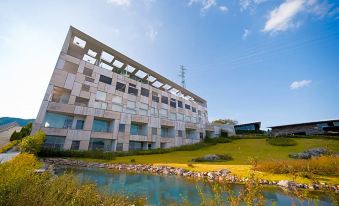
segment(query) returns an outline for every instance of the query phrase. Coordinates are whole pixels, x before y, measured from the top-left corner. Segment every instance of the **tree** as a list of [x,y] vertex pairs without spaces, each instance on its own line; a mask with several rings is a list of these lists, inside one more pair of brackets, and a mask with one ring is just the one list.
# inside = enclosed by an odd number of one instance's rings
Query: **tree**
[[10,141],[16,140],[20,140],[25,137],[30,135],[32,128],[32,123],[31,123],[27,124],[28,125],[22,127],[20,131],[21,132],[18,132],[14,131],[11,136],[10,139]]
[[223,124],[234,125],[238,124],[238,121],[226,118],[227,119],[219,119],[212,121],[212,123],[219,124]]
[[40,130],[32,136],[27,136],[23,138],[19,145],[21,153],[22,152],[30,153],[32,154],[36,154],[40,151],[45,140],[45,133],[42,131]]

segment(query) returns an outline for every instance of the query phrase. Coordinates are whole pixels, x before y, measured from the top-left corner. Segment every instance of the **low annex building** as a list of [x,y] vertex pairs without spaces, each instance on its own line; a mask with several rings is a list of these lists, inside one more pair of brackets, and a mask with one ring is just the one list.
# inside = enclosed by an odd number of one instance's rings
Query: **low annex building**
[[46,132],[45,147],[64,149],[83,150],[91,150],[98,149],[109,151],[143,150],[157,148],[165,148],[198,142],[206,136],[206,130],[211,130],[208,123],[207,102],[202,98],[146,67],[71,26],[70,28],[48,86],[38,114],[33,126],[33,133],[40,129]]
[[276,136],[293,135],[339,135],[339,119],[335,119],[333,120],[317,121],[293,124],[274,126],[270,127],[272,130],[272,135]]

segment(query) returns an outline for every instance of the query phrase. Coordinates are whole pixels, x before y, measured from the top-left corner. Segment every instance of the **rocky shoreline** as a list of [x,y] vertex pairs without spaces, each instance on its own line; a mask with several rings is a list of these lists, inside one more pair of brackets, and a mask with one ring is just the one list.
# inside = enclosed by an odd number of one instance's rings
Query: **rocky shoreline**
[[[119,164],[107,163],[87,162],[79,160],[75,160],[63,158],[46,158],[41,160],[46,164],[46,168],[66,166],[73,167],[94,168],[98,168],[121,171],[136,172],[144,172],[153,174],[164,175],[175,175],[189,178],[200,179],[206,179],[210,181],[226,181],[232,183],[242,183],[247,182],[250,178],[240,178],[234,175],[232,175],[230,171],[226,169],[223,169],[219,171],[203,172],[197,172],[186,170],[181,168],[177,168],[166,166],[159,166],[139,164]],[[259,183],[265,185],[274,185],[289,189],[300,188],[300,189],[319,190],[330,190],[339,193],[339,185],[329,185],[325,183],[315,184],[301,184],[286,180],[276,181],[270,181],[262,179],[259,179]]]

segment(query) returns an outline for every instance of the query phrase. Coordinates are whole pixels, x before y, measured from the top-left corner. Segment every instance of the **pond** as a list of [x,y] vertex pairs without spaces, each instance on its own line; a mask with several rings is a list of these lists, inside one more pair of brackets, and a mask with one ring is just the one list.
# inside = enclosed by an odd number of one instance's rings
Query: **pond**
[[[106,192],[113,193],[120,193],[131,196],[142,196],[147,197],[147,203],[150,205],[167,205],[170,203],[180,203],[185,199],[194,205],[199,205],[200,201],[199,193],[197,189],[197,184],[208,197],[212,195],[210,185],[205,183],[186,179],[178,176],[166,176],[138,173],[114,172],[102,169],[86,168],[59,168],[55,171],[57,175],[64,174],[65,171],[70,171],[78,178],[80,182],[95,182],[100,189]],[[266,188],[263,193],[266,205],[270,205],[274,202],[278,205],[290,205],[294,203],[301,205],[300,201],[296,198],[288,195],[279,188]],[[318,205],[332,205],[329,197],[323,194],[318,195]],[[235,184],[231,184],[231,189],[236,193],[240,191],[243,185]],[[304,205],[314,205],[314,201],[310,200],[305,200]]]

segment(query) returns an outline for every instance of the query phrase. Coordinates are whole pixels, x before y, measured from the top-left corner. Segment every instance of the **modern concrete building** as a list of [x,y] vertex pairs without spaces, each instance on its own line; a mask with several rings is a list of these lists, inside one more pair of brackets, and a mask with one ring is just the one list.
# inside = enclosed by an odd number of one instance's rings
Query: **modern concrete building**
[[235,131],[237,134],[248,133],[248,132],[253,133],[260,133],[261,122],[252,122],[254,123],[239,124],[234,126]]
[[331,135],[339,135],[339,119],[335,119],[333,120],[317,121],[293,124],[285,125],[274,126],[270,127],[272,130],[272,135],[276,136],[293,135],[324,135],[322,134]]
[[213,127],[208,125],[207,101],[202,98],[146,67],[78,30],[74,27],[70,27],[36,119],[33,128],[33,133],[40,129],[46,132],[47,137],[45,147],[80,150],[97,149],[108,151],[118,151],[137,150],[155,148],[165,148],[198,142],[205,137],[207,130],[213,131]]

